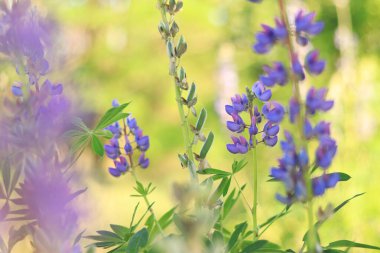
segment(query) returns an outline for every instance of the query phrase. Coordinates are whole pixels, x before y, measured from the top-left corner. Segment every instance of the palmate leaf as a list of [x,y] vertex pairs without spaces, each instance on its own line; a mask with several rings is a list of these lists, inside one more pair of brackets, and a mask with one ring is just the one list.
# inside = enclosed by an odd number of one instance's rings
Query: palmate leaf
[[280,252],[287,252],[283,250],[282,251],[280,246],[274,243],[270,242],[266,240],[259,240],[247,246],[243,249],[242,253],[261,252],[269,252],[273,253]]
[[140,230],[135,234],[131,237],[126,248],[126,252],[129,253],[138,253],[140,248],[144,248],[147,244],[148,243],[149,235],[148,230],[145,228],[144,228]]
[[340,240],[333,242],[329,243],[329,245],[325,247],[325,249],[342,248],[340,247],[351,248],[362,248],[376,250],[380,250],[380,247],[376,246],[359,243],[347,240]]
[[115,107],[113,107],[106,112],[99,121],[94,130],[98,130],[103,129],[108,126],[121,119],[124,118],[128,117],[129,114],[121,112],[129,105],[129,103],[125,103]]

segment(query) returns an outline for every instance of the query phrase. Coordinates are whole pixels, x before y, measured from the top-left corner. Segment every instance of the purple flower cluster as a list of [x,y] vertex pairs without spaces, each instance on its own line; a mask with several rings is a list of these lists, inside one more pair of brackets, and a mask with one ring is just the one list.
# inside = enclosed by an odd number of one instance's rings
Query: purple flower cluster
[[[285,113],[283,106],[279,103],[274,101],[269,101],[272,95],[271,90],[265,87],[262,81],[258,81],[253,86],[251,90],[247,89],[248,94],[236,95],[231,98],[232,105],[226,105],[225,108],[226,112],[232,117],[232,121],[227,121],[227,127],[230,131],[241,134],[248,128],[249,142],[245,137],[241,135],[237,137],[233,136],[231,137],[233,142],[232,144],[227,144],[228,151],[234,154],[238,153],[243,154],[247,153],[250,148],[255,148],[257,144],[262,143],[268,146],[273,146],[277,143],[278,139],[277,135],[279,131],[279,125]],[[265,103],[262,107],[260,112],[258,107],[253,103],[258,100]],[[258,127],[264,117],[267,121],[259,132]],[[242,117],[244,111],[249,119],[249,124],[246,124]],[[260,132],[262,134],[260,142],[257,137],[257,136]]]
[[[125,120],[123,118],[122,126],[120,126],[119,122],[115,122],[114,124],[107,127],[106,130],[108,130],[112,133],[113,137],[111,139],[109,144],[104,145],[105,152],[108,157],[114,161],[114,167],[109,167],[109,172],[113,177],[118,177],[127,172],[131,168],[138,166],[144,169],[149,166],[149,159],[145,157],[145,152],[149,149],[150,143],[149,136],[144,135],[142,130],[139,127],[135,118],[129,117]],[[139,153],[137,164],[133,159],[136,149]],[[124,139],[124,148],[120,148],[120,140],[123,135]],[[118,106],[119,104],[114,99],[113,106]],[[133,141],[130,140],[131,136],[135,140]],[[122,153],[123,149],[124,151],[123,155]]]
[[[271,169],[271,176],[275,179],[284,183],[286,190],[286,197],[277,193],[277,199],[284,203],[289,204],[296,201],[307,201],[308,195],[306,180],[310,180],[313,196],[321,196],[326,190],[335,186],[340,179],[338,173],[327,173],[327,170],[330,166],[337,151],[337,145],[334,139],[330,135],[330,123],[323,121],[317,122],[313,128],[310,117],[319,112],[325,112],[331,109],[334,105],[334,101],[326,99],[327,93],[327,89],[323,88],[319,89],[311,87],[307,93],[306,100],[304,106],[300,101],[299,93],[290,99],[288,111],[291,123],[303,126],[301,138],[307,141],[314,139],[318,141],[318,145],[313,156],[313,160],[309,161],[311,158],[303,145],[298,149],[291,132],[285,131],[285,141],[281,141],[281,148],[283,152],[283,156],[279,161],[279,166]],[[262,25],[263,31],[256,33],[256,42],[253,47],[257,54],[268,53],[275,43],[280,42],[287,44],[291,57],[291,64],[290,73],[295,81],[303,81],[306,77],[306,72],[312,75],[320,75],[324,70],[326,65],[325,61],[319,59],[319,53],[316,49],[311,51],[306,55],[303,66],[290,44],[291,42],[290,33],[285,24],[285,20],[281,20],[275,19],[276,26],[273,28],[267,25]],[[311,36],[317,35],[324,29],[324,23],[315,21],[315,13],[306,13],[301,10],[296,15],[294,19],[295,29],[295,35],[298,45],[303,46],[307,45]],[[265,86],[270,87],[275,84],[284,85],[288,80],[287,69],[279,62],[275,62],[272,67],[264,66],[265,75],[260,76],[261,85],[257,85],[254,90],[255,94],[260,98],[265,101],[270,98],[269,94],[261,87]],[[322,175],[312,178],[309,175],[312,166],[322,168]],[[274,111],[267,119],[274,123],[277,115]],[[267,107],[264,106],[262,111],[264,115],[267,114]],[[276,124],[274,132],[278,132]],[[271,125],[265,126],[270,129]],[[281,115],[282,111],[277,113]]]
[[[50,35],[52,28],[52,22],[48,22],[40,17],[37,12],[33,9],[29,0],[23,0],[19,1],[13,1],[11,5],[1,4],[0,9],[0,52],[8,56],[16,66],[17,74],[26,74],[29,80],[29,84],[24,86],[28,89],[29,85],[34,85],[38,86],[38,82],[41,76],[46,75],[49,69],[49,64],[46,58],[47,47],[50,43]],[[22,96],[22,91],[20,88],[20,84],[17,84],[12,90],[15,96]]]

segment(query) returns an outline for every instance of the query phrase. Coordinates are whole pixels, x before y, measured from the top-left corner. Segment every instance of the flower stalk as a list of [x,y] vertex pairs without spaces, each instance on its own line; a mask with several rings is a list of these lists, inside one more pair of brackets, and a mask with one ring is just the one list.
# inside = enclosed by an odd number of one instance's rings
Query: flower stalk
[[[177,47],[174,46],[175,36],[179,29],[174,20],[174,13],[180,9],[177,2],[176,6],[167,5],[166,1],[158,0],[158,6],[160,10],[162,20],[159,29],[166,43],[169,60],[169,75],[172,76],[175,92],[177,105],[180,118],[186,154],[188,160],[186,164],[189,170],[190,175],[192,182],[198,183],[198,177],[196,172],[195,161],[193,150],[193,142],[191,138],[191,128],[188,120],[188,116],[185,112],[184,107],[185,105],[182,98],[182,89],[188,90],[185,74],[181,78],[178,73],[179,63],[181,55],[186,52],[187,45],[182,36],[179,40]],[[168,19],[167,12],[167,8],[172,8],[170,15],[170,19]]]
[[[309,163],[306,167],[306,173],[304,173],[304,178],[306,186],[307,196],[307,211],[309,231],[307,240],[308,244],[308,252],[313,253],[316,251],[316,233],[314,225],[313,202],[313,193],[312,184],[309,171]],[[285,5],[284,0],[278,0],[281,16],[282,21],[285,26],[287,31],[287,35],[285,39],[285,44],[287,47],[289,54],[289,58],[291,65],[294,56],[296,55],[293,44],[292,39],[292,31],[290,27],[289,19],[287,14]],[[300,106],[300,110],[299,117],[297,117],[297,122],[301,145],[301,148],[307,151],[307,142],[305,139],[304,129],[305,115],[305,111],[303,106]],[[301,105],[302,103],[298,79],[294,73],[290,74],[293,85],[293,93],[295,96],[296,102]]]

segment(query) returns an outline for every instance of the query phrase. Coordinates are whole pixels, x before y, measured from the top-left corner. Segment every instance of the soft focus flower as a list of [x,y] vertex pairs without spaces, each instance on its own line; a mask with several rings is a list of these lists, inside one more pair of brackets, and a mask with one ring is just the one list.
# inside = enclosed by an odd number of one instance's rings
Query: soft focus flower
[[248,152],[249,146],[247,140],[242,136],[236,137],[232,136],[231,138],[233,142],[233,144],[227,144],[227,147],[228,151],[234,154],[241,153],[239,154],[244,154]]
[[280,122],[283,118],[285,112],[283,106],[279,103],[274,101],[270,101],[265,104],[262,109],[262,112],[267,119],[272,122],[276,123]]
[[293,73],[297,76],[298,80],[303,81],[305,78],[305,74],[303,70],[303,68],[299,60],[297,55],[293,55],[292,58],[292,69]]
[[334,140],[328,136],[323,136],[319,138],[320,143],[316,151],[316,161],[318,165],[324,169],[326,169],[330,166],[335,155],[337,151],[337,146],[335,140]]
[[[16,216],[12,219],[19,220],[32,220],[36,222],[34,231],[32,232],[33,244],[37,252],[45,253],[54,252],[62,253],[71,252],[77,252],[79,245],[73,245],[74,240],[79,233],[78,222],[78,211],[72,202],[80,194],[86,190],[72,191],[70,183],[70,174],[65,173],[68,163],[57,163],[57,154],[52,153],[56,151],[51,151],[47,156],[38,161],[27,163],[25,170],[25,179],[16,191],[20,197],[12,201],[21,207],[23,211],[16,210],[12,213]],[[48,240],[40,240],[45,237]]]
[[312,35],[316,35],[320,33],[323,30],[324,26],[323,22],[315,22],[314,20],[315,16],[314,12],[306,14],[301,10],[297,13],[295,20],[296,32],[297,43],[303,46],[307,45],[309,40],[309,36]]
[[227,127],[230,131],[234,132],[239,133],[243,132],[245,128],[245,124],[242,118],[237,114],[232,114],[233,121],[227,121]]
[[[111,175],[115,177],[118,177],[127,172],[131,168],[133,169],[134,167],[139,166],[144,169],[149,166],[149,159],[145,157],[145,152],[149,149],[150,145],[150,141],[149,136],[143,134],[142,130],[138,125],[136,119],[130,116],[126,119],[122,119],[122,123],[123,127],[121,127],[119,122],[115,122],[115,123],[105,128],[105,129],[110,131],[113,135],[113,136],[110,140],[109,144],[104,145],[104,149],[107,156],[108,157],[113,160],[114,166],[109,168],[108,170]],[[140,153],[138,161],[134,161],[134,157],[133,155],[136,150]],[[124,149],[120,148],[120,142],[123,135],[124,139]],[[115,107],[120,105],[116,100],[113,100],[112,105]],[[129,141],[131,137],[134,137],[134,142]],[[121,153],[123,149],[125,153]]]
[[263,68],[267,75],[266,76],[262,75],[260,77],[260,81],[266,86],[271,87],[276,84],[283,85],[285,85],[288,81],[288,75],[285,66],[280,62],[274,62],[272,68],[268,66],[264,66]]
[[297,116],[299,115],[300,111],[300,104],[298,100],[294,97],[290,99],[289,104],[289,114],[290,122],[293,123],[295,122]]
[[320,53],[316,50],[315,50],[308,53],[305,59],[305,67],[307,71],[311,74],[318,75],[322,73],[325,68],[325,66],[326,62],[322,60],[318,60],[319,54]]
[[252,90],[253,92],[259,100],[264,101],[268,101],[271,97],[272,95],[271,90],[265,88],[265,87],[262,82],[258,81],[253,85]]
[[313,87],[311,88],[310,88],[307,94],[306,102],[307,112],[312,115],[316,113],[318,110],[323,111],[327,111],[331,109],[334,104],[334,100],[326,100],[327,91],[328,90],[324,88],[318,89],[317,89]]
[[278,40],[282,40],[283,39],[287,36],[287,32],[285,27],[283,23],[279,20],[276,20],[276,28],[273,28],[267,25],[263,24],[262,25],[263,30],[262,31],[257,33],[255,37],[256,37],[256,43],[253,47],[253,48],[256,53],[263,54],[269,52],[269,51]]

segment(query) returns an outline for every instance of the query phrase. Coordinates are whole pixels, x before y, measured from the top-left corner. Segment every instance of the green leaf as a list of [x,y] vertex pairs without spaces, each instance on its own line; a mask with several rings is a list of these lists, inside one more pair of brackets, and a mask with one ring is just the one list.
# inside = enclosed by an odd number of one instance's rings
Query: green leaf
[[187,101],[189,101],[193,100],[194,96],[195,96],[196,86],[194,82],[191,84],[191,86],[188,94]]
[[236,161],[233,162],[232,166],[232,170],[233,174],[236,174],[237,173],[244,168],[247,164],[247,163],[244,159],[238,162]]
[[148,232],[149,231],[145,228],[143,228],[131,237],[128,243],[126,250],[127,253],[138,253],[140,248],[144,248],[147,244],[149,235]]
[[231,236],[229,241],[228,242],[226,252],[228,252],[236,245],[239,238],[239,236],[243,234],[247,227],[247,222],[243,222],[235,226],[235,229]]
[[97,136],[93,135],[91,141],[91,145],[92,149],[98,156],[103,157],[104,153],[104,148],[101,142]]
[[210,132],[202,148],[200,153],[200,157],[201,159],[205,159],[205,158],[211,147],[214,139],[214,134],[211,132]]
[[[333,213],[334,214],[336,213],[347,204],[352,200],[366,193],[359,193],[361,194],[357,194],[350,198],[344,201],[336,207],[334,208]],[[322,221],[318,221],[314,224],[314,228],[315,227],[317,231],[319,227],[323,224],[324,220]],[[304,234],[303,241],[306,242],[308,235],[309,230]]]
[[111,229],[120,237],[123,238],[125,238],[126,235],[130,233],[130,229],[124,226],[119,225],[115,224],[110,224]]
[[266,240],[259,240],[247,246],[243,249],[242,253],[259,252],[271,252],[275,253],[276,252],[286,252],[282,250],[281,250],[279,245],[276,244],[268,241]]
[[168,226],[169,226],[172,221],[174,213],[176,209],[176,207],[173,207],[173,208],[166,212],[158,221],[162,229],[164,229]]
[[198,170],[197,172],[198,174],[207,175],[219,175],[228,176],[232,174],[229,172],[217,169],[209,168],[205,168],[207,169]]
[[339,174],[339,181],[347,181],[352,178],[351,177],[351,176],[345,173],[339,172],[336,173]]
[[176,56],[179,58],[186,52],[187,48],[187,44],[184,37],[181,35],[178,41],[176,48]]
[[196,124],[195,128],[198,132],[201,131],[207,118],[207,112],[203,107],[202,109],[199,116],[197,121]]
[[214,205],[215,203],[224,192],[225,187],[230,184],[230,179],[228,178],[223,178],[222,180],[215,191],[214,192],[209,198],[209,201],[208,201],[210,205]]
[[129,115],[126,113],[122,113],[122,112],[129,104],[130,103],[125,103],[115,107],[113,107],[106,112],[100,120],[94,129],[95,130],[100,130],[105,128],[106,127],[123,118],[125,118]]
[[325,247],[326,249],[333,248],[345,247],[356,248],[363,248],[376,250],[380,250],[380,247],[371,245],[363,244],[364,243],[359,243],[347,240],[337,240],[339,241],[332,242],[326,247]]

